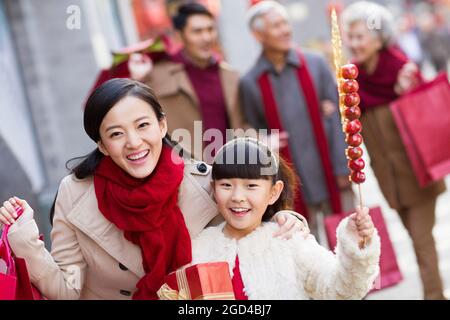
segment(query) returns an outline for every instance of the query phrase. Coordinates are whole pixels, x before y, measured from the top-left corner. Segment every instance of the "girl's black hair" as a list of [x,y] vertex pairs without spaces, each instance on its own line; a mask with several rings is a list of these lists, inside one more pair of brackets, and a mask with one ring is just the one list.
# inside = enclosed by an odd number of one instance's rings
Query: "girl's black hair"
[[243,179],[261,179],[270,180],[274,184],[279,180],[283,181],[284,185],[283,191],[278,199],[273,205],[269,205],[261,220],[268,221],[273,217],[276,212],[283,210],[293,210],[294,206],[294,197],[297,191],[297,179],[291,166],[281,157],[273,152],[264,144],[255,139],[249,138],[238,138],[230,141],[220,149],[216,155],[212,168],[212,179],[214,180],[238,178]]
[[[165,117],[164,112],[153,91],[150,87],[140,82],[123,78],[116,78],[108,81],[99,86],[92,92],[87,101],[85,106],[83,124],[84,122],[84,128],[88,136],[96,143],[100,140],[100,126],[104,117],[119,101],[128,96],[136,97],[148,103],[152,108],[159,122]],[[103,157],[103,153],[97,148],[85,156],[73,158],[66,162],[66,168],[79,179],[83,179],[93,175],[95,170]],[[170,137],[167,133],[162,142],[174,147],[175,143],[171,141]],[[50,222],[53,223],[54,210],[56,197],[50,211]],[[70,165],[75,162],[73,166]]]

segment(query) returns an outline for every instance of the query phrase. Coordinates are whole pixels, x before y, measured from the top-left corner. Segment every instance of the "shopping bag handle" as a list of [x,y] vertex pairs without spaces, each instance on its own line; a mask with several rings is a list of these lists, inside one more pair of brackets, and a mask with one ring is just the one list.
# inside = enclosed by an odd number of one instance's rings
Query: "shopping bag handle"
[[[7,237],[10,227],[10,225],[4,225],[4,226],[0,240],[0,259],[4,260],[6,264],[6,274],[8,275],[15,276],[15,265],[13,257],[13,253],[10,247]],[[20,217],[24,210],[22,207],[18,206],[14,209],[16,209],[17,217],[16,219]]]

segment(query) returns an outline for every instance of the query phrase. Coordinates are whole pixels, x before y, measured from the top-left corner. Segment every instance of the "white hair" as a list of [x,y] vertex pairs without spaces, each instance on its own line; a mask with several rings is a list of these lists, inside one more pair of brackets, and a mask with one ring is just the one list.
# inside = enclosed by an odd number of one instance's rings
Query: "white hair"
[[367,1],[359,1],[348,6],[343,12],[342,19],[344,31],[347,31],[351,25],[357,22],[363,22],[369,30],[380,37],[383,46],[387,46],[393,42],[395,37],[395,27],[394,18],[391,12],[387,9],[379,4]]
[[284,6],[275,1],[269,0],[265,0],[258,3],[251,7],[247,13],[246,19],[249,27],[252,30],[262,30],[264,27],[264,22],[262,19],[267,13],[271,12],[275,12],[279,14],[288,20],[288,15],[287,11]]

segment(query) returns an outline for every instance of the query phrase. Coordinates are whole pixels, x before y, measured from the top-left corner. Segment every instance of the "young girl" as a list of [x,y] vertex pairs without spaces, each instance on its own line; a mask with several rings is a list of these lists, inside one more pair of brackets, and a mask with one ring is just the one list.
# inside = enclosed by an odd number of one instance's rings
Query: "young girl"
[[[193,264],[208,262],[225,261],[229,263],[236,299],[361,299],[367,294],[379,272],[380,240],[366,208],[359,210],[343,220],[337,230],[338,243],[335,254],[320,246],[312,235],[305,238],[299,232],[291,240],[282,240],[271,237],[277,226],[269,220],[278,211],[292,209],[292,196],[295,179],[291,170],[284,161],[271,152],[268,147],[255,140],[247,138],[239,138],[229,142],[217,153],[212,171],[214,196],[220,212],[225,220],[222,224],[205,229],[193,242]],[[365,247],[359,248],[364,237]]]
[[[209,194],[210,170],[205,164],[188,160],[184,162],[174,153],[167,132],[167,122],[161,106],[150,88],[138,82],[125,79],[112,79],[96,89],[88,99],[84,114],[84,128],[88,136],[97,144],[97,148],[72,170],[71,174],[62,180],[54,206],[53,229],[51,235],[52,249],[49,253],[40,239],[32,208],[23,200],[16,198],[5,201],[0,209],[0,226],[13,224],[9,230],[8,239],[13,252],[26,260],[31,280],[46,298],[54,299],[156,299],[156,291],[162,285],[164,276],[191,261],[191,236],[195,236],[218,215],[216,206]],[[289,214],[276,216],[285,229],[278,230],[286,236],[301,225],[300,220]],[[18,219],[14,208],[18,205],[24,207],[24,212]]]

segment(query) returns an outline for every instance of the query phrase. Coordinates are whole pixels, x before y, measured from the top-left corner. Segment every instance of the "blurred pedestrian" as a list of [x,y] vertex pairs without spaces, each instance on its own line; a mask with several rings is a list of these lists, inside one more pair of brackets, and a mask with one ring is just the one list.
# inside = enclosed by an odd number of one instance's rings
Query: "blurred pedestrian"
[[[288,146],[280,150],[281,154],[293,164],[300,179],[300,191],[296,199],[296,209],[308,217],[312,233],[318,236],[318,228],[317,215],[350,210],[354,208],[353,195],[348,178],[347,161],[344,152],[346,147],[338,110],[338,97],[335,79],[325,59],[318,54],[296,48],[292,43],[292,31],[285,8],[275,1],[261,1],[250,9],[248,16],[249,27],[257,40],[262,46],[262,53],[250,71],[241,79],[240,91],[243,110],[250,124],[257,129],[279,129],[285,132]],[[323,244],[325,239],[320,239]]]
[[422,65],[424,58],[423,48],[422,47],[420,41],[414,15],[411,13],[405,13],[399,18],[398,27],[399,32],[398,37],[398,43],[399,47],[403,50],[410,60],[416,63],[420,67]]
[[448,65],[450,57],[450,31],[449,26],[445,25],[439,17],[439,13],[423,12],[419,15],[419,22],[420,38],[422,46],[427,56],[434,68],[436,72],[444,71],[448,73]]
[[[194,137],[194,129],[195,121],[202,121],[202,130],[198,133],[201,135],[209,129],[214,129],[221,133],[224,139],[226,138],[226,129],[230,128],[234,129],[247,127],[239,105],[238,90],[239,74],[215,54],[214,49],[218,41],[218,35],[216,22],[212,13],[199,3],[189,3],[180,6],[177,13],[173,18],[173,24],[182,43],[182,48],[168,61],[163,61],[152,66],[148,58],[144,58],[140,61],[134,62],[136,58],[130,63],[130,71],[133,78],[149,85],[154,89],[165,110],[169,125],[169,133],[172,134],[177,129],[187,129],[191,136],[191,141],[181,141],[182,146],[189,151],[199,160],[212,161],[213,154],[204,159],[202,152],[204,146],[196,144],[202,137]],[[216,141],[205,141],[205,146],[210,142],[218,143]]]
[[[389,205],[397,211],[413,242],[422,280],[425,299],[444,299],[443,287],[438,267],[438,259],[432,232],[435,221],[435,206],[438,195],[446,190],[443,180],[424,188],[420,187],[416,178],[388,104],[421,82],[421,77],[416,65],[408,60],[404,54],[396,48],[394,38],[394,24],[392,15],[386,8],[374,3],[363,1],[350,5],[344,12],[342,17],[350,51],[359,69],[358,81],[360,85],[361,107],[363,113],[361,119],[364,128],[362,132],[370,158],[370,162],[382,192]],[[368,21],[376,22],[372,26],[368,25]]]

